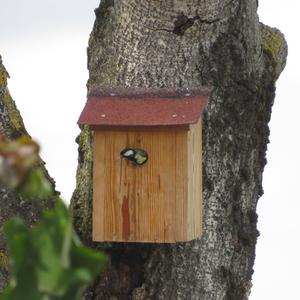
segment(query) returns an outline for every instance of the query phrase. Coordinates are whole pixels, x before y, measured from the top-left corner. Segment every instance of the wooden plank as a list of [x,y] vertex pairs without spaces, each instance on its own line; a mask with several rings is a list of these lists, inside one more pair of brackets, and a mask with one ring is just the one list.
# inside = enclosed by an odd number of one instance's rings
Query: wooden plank
[[[105,155],[103,132],[96,131],[94,133],[93,160],[97,162],[96,167],[93,168],[93,215],[92,213],[93,220],[93,228],[97,230],[93,230],[93,240],[99,240],[99,237],[104,237],[104,202],[105,186],[101,184],[101,188],[99,188],[99,184],[105,177],[105,169],[106,164]],[[97,199],[97,201],[94,200]]]
[[175,161],[176,167],[175,166],[176,182],[176,191],[175,195],[176,203],[173,223],[175,224],[174,229],[176,231],[174,234],[176,237],[176,241],[183,241],[187,240],[187,221],[188,213],[187,209],[188,193],[188,146],[187,141],[188,135],[188,131],[183,132],[178,132],[176,135],[176,143],[174,146],[176,153]]
[[[187,192],[186,184],[187,176],[187,130],[162,129],[157,131],[153,130],[137,131],[95,130],[94,141],[95,146],[94,161],[94,212],[93,217],[101,217],[103,221],[95,220],[93,224],[93,237],[95,241],[158,242],[173,242],[186,239],[186,214]],[[130,161],[120,158],[120,151],[127,147],[143,148],[148,152],[149,158],[148,162],[142,166],[134,166]]]
[[195,173],[195,208],[194,212],[195,216],[195,234],[193,238],[198,238],[202,235],[203,221],[203,196],[202,187],[203,183],[202,181],[203,177],[202,172],[202,166],[203,162],[202,157],[202,119],[200,118],[199,122],[195,126],[195,158],[196,156],[195,162],[196,166]]
[[124,136],[117,132],[116,132],[114,136],[105,131],[104,132],[105,156],[106,164],[105,171],[107,175],[103,179],[101,184],[104,185],[106,192],[104,196],[105,210],[104,239],[117,240],[120,234],[123,234],[122,212],[122,207],[126,205],[128,195],[123,194],[125,198],[120,198],[121,194],[116,193],[118,189],[125,189],[121,184],[121,179],[120,166],[118,163],[119,157],[119,153],[116,153],[115,149],[117,148],[125,142]]
[[202,124],[200,119],[198,123],[190,126],[190,129],[188,137],[188,154],[189,158],[188,163],[188,223],[187,225],[188,231],[187,236],[189,241],[190,240],[200,237],[202,233],[202,171]]

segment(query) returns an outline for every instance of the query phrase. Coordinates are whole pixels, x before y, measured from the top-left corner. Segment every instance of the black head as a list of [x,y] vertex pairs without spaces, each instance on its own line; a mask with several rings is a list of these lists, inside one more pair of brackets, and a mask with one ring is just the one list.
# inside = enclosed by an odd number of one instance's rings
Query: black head
[[135,153],[135,149],[131,148],[126,148],[124,149],[120,152],[120,154],[121,156],[130,160],[134,160]]

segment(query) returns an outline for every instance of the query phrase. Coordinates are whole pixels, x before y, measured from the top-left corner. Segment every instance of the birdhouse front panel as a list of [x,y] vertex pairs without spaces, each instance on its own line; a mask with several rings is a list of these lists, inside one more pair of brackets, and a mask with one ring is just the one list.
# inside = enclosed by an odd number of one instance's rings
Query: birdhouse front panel
[[119,95],[114,91],[109,98],[107,90],[90,97],[78,123],[91,125],[93,130],[93,241],[142,242],[171,242],[188,241],[200,236],[202,231],[202,138],[201,115],[207,101],[207,94],[197,92],[183,93],[158,90],[157,94],[152,90],[141,93],[135,89],[124,96],[124,91]]

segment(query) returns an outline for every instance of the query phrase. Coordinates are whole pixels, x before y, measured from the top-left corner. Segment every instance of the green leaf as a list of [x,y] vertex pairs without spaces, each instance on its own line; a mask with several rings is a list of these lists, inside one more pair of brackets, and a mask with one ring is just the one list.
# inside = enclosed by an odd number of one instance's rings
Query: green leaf
[[54,210],[45,211],[41,220],[33,229],[29,230],[21,219],[15,218],[8,222],[5,229],[7,234],[13,270],[11,280],[9,285],[0,297],[0,300],[48,300],[59,300],[57,299],[79,300],[85,288],[91,283],[93,279],[102,269],[106,261],[106,256],[101,253],[83,246],[74,232],[72,228],[72,221],[70,213],[64,203],[59,199]]
[[33,267],[31,266],[34,264],[35,252],[30,243],[30,233],[23,221],[19,218],[12,218],[6,225],[5,229],[11,257],[12,261],[12,277],[8,287],[0,298],[2,300],[17,300],[21,299],[28,300],[40,300],[41,296],[36,287],[36,275]]

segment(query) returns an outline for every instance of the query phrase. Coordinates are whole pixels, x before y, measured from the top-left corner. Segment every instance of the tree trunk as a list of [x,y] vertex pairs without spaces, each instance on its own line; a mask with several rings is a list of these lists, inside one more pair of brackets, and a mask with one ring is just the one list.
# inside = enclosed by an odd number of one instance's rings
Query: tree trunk
[[[52,198],[47,201],[35,201],[22,198],[18,196],[13,192],[8,190],[0,181],[0,293],[6,285],[8,280],[8,258],[5,238],[3,230],[4,224],[10,217],[18,215],[24,219],[29,226],[35,223],[40,217],[41,209],[45,207],[51,207],[53,204]],[[14,102],[9,93],[7,86],[7,80],[9,76],[5,68],[2,63],[2,59],[0,54],[0,134],[11,140],[15,139],[28,134],[25,129],[21,116]],[[44,162],[40,160],[39,168],[41,167],[54,188],[54,181],[49,176],[44,166]]]
[[256,1],[221,0],[201,1],[194,0],[180,1],[123,1],[103,0],[96,11],[96,21],[90,37],[88,52],[88,65],[89,71],[88,94],[96,87],[194,87],[206,85],[213,87],[203,124],[204,218],[204,232],[201,238],[188,243],[166,244],[138,244],[92,243],[91,237],[92,181],[92,135],[87,127],[83,127],[79,138],[79,162],[77,176],[77,185],[72,201],[75,227],[87,244],[105,251],[111,255],[111,263],[86,294],[85,299],[247,299],[250,292],[256,241],[258,235],[256,207],[258,198],[262,195],[262,175],[266,160],[266,154],[269,132],[268,125],[275,93],[275,82],[286,64],[287,46],[283,36],[279,31],[259,23]]

